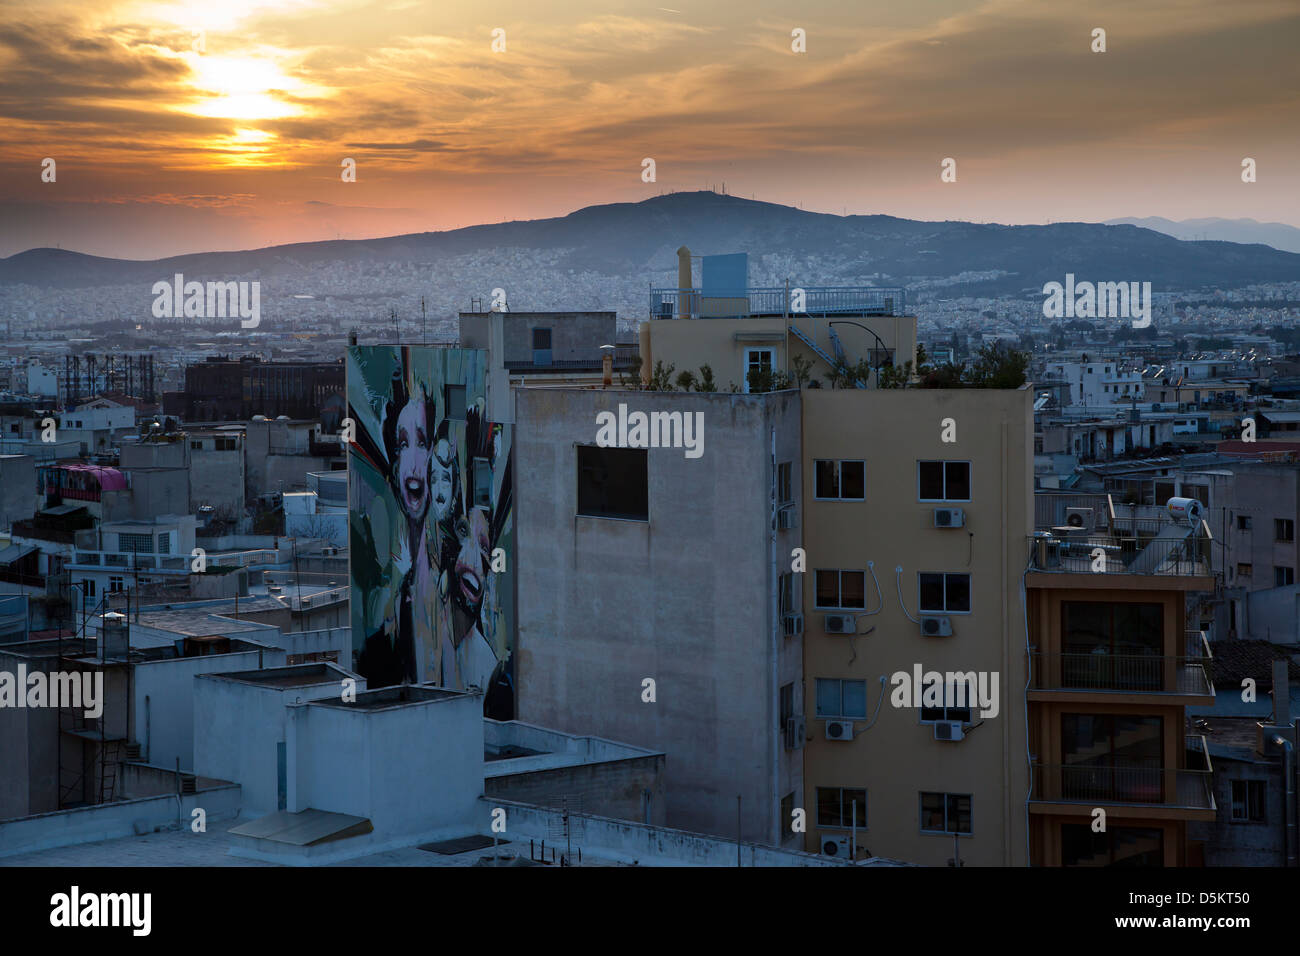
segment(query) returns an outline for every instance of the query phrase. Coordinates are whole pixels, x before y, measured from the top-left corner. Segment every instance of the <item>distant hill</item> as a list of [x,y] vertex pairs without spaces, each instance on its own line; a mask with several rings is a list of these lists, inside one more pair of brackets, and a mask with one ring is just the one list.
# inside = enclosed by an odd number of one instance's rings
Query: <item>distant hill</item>
[[1139,226],[1078,223],[1014,226],[953,221],[925,222],[880,215],[844,217],[704,191],[665,195],[640,202],[590,206],[559,218],[481,225],[456,230],[367,240],[302,243],[242,251],[193,254],[147,262],[101,258],[58,249],[34,249],[0,260],[0,283],[23,283],[65,289],[155,281],[181,271],[188,278],[227,278],[250,274],[288,277],[307,266],[341,262],[407,262],[436,267],[442,259],[504,249],[563,250],[558,266],[580,272],[656,281],[674,267],[673,250],[685,243],[696,254],[747,252],[754,256],[790,256],[806,263],[825,259],[825,276],[800,274],[808,283],[871,279],[878,284],[923,285],[942,279],[946,294],[1005,294],[1025,290],[1040,292],[1043,284],[1073,272],[1080,281],[1152,281],[1154,291],[1239,287],[1253,282],[1300,281],[1300,253],[1223,241],[1188,242]]
[[1106,224],[1129,224],[1163,233],[1183,240],[1215,240],[1243,243],[1264,244],[1278,250],[1300,253],[1300,228],[1277,222],[1259,222],[1250,218],[1236,219],[1208,218],[1173,221],[1160,217],[1109,219]]

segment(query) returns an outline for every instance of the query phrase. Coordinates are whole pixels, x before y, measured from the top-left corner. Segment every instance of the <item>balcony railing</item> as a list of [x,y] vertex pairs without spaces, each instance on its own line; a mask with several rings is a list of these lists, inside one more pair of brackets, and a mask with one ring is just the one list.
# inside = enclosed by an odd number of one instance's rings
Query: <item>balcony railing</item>
[[650,295],[650,318],[655,319],[688,318],[733,318],[753,316],[903,315],[906,309],[905,289],[862,286],[841,287],[756,287],[734,290],[711,290],[706,294],[702,288],[652,288]]
[[1111,528],[1109,532],[1058,533],[1040,531],[1030,538],[1030,565],[1032,570],[1059,573],[1212,576],[1214,572],[1210,538],[1203,525],[1184,525],[1165,522],[1123,521],[1123,526]]
[[1153,766],[1120,765],[1095,762],[1061,765],[1034,764],[1032,800],[1040,802],[1161,806],[1199,810],[1213,810],[1212,775],[1209,770],[1186,770]]
[[1211,658],[1207,656],[1178,657],[1172,656],[1096,653],[1033,653],[1032,658],[1033,689],[1053,691],[1082,691],[1103,693],[1192,695],[1210,698],[1214,696]]

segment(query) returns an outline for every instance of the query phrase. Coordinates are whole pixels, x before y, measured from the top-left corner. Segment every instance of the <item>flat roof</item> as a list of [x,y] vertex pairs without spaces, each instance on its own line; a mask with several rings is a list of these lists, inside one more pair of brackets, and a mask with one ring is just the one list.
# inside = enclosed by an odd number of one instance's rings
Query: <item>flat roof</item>
[[312,706],[326,706],[368,711],[407,706],[415,704],[469,697],[469,693],[422,685],[402,685],[357,693],[355,700],[329,699],[308,702]]
[[207,678],[249,684],[271,688],[285,688],[314,686],[322,684],[334,684],[340,681],[340,671],[321,663],[308,664],[269,668],[249,671],[202,675]]

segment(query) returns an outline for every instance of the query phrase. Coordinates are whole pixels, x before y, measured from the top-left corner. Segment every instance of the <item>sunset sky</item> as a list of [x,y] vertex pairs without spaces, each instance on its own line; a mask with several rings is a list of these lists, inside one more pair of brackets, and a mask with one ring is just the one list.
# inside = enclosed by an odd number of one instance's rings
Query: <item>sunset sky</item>
[[[666,2],[356,2],[345,0],[30,3],[0,2],[0,256],[43,245],[132,259],[321,239],[370,237],[565,214],[582,206],[725,184],[728,192],[820,211],[1019,223],[1139,216],[1252,218],[1300,225],[1300,8],[1296,0],[846,0]],[[957,183],[940,182],[940,161],[957,159]],[[1241,182],[1242,157],[1258,161],[1258,182]],[[357,182],[339,179],[344,157],[357,160]],[[657,183],[641,182],[644,157],[656,160]],[[806,31],[807,53],[790,50],[794,28]],[[57,163],[57,182],[40,181],[45,157]],[[1106,53],[1090,51],[1096,27],[1106,29]],[[492,52],[496,28],[505,30],[505,52]]]

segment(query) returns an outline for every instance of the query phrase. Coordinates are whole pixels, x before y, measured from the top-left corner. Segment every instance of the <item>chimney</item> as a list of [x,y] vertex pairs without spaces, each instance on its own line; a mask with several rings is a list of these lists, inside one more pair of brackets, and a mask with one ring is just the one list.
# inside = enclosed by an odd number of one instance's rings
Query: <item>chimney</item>
[[126,617],[121,613],[109,612],[102,615],[100,639],[102,643],[102,653],[104,657],[126,656],[128,648],[128,625]]
[[608,387],[612,385],[613,363],[614,346],[608,345],[601,345],[602,357],[602,383],[603,387]]
[[356,346],[358,338],[357,333],[355,330],[349,332],[348,343],[349,341],[349,346]]

